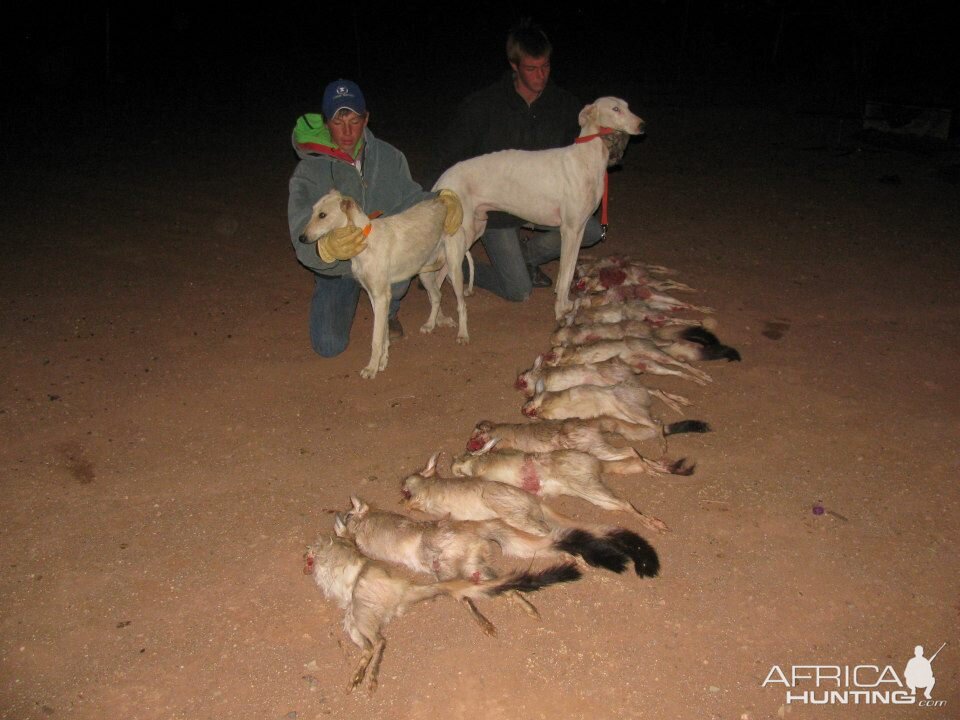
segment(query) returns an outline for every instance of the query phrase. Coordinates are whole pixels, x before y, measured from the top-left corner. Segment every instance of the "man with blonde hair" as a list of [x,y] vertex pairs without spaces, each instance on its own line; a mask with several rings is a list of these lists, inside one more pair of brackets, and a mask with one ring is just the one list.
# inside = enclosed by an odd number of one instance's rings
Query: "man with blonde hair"
[[[507,59],[511,69],[496,83],[467,97],[438,143],[439,169],[445,170],[457,162],[480,155],[505,149],[542,150],[572,144],[580,132],[578,117],[583,105],[575,96],[550,82],[552,46],[544,30],[526,20],[509,32],[506,44]],[[491,265],[476,263],[476,285],[510,301],[524,301],[535,287],[548,287],[553,283],[539,266],[560,257],[560,234],[558,228],[524,227],[525,220],[502,212],[491,212],[481,240]],[[591,216],[584,232],[582,247],[589,247],[600,241],[602,231],[598,221]]]

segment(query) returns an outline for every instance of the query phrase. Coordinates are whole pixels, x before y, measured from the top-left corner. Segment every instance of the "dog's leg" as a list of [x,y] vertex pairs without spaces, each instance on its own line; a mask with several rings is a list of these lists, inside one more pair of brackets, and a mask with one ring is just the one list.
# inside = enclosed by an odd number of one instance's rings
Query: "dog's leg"
[[419,274],[419,276],[429,297],[431,308],[427,322],[419,328],[421,333],[431,333],[437,325],[444,327],[451,327],[455,324],[452,319],[445,316],[441,308],[441,286],[445,272],[441,270]]
[[464,344],[469,343],[469,335],[467,325],[467,314],[464,296],[464,282],[462,268],[462,264],[466,250],[465,231],[462,227],[456,234],[447,238],[444,245],[447,261],[447,272],[456,297],[458,314],[458,328],[457,343]]
[[560,227],[561,241],[560,267],[556,284],[555,318],[559,322],[573,307],[569,299],[569,293],[586,224],[585,218],[576,225],[572,225],[568,222],[563,222]]
[[469,249],[467,249],[465,255],[468,264],[469,274],[467,285],[464,292],[464,297],[471,297],[474,293],[475,267],[472,255]]
[[387,325],[390,299],[390,289],[388,284],[385,288],[378,288],[369,293],[374,314],[374,318],[371,356],[368,365],[359,372],[362,378],[369,379],[374,378],[378,372],[386,368],[388,359],[389,337]]

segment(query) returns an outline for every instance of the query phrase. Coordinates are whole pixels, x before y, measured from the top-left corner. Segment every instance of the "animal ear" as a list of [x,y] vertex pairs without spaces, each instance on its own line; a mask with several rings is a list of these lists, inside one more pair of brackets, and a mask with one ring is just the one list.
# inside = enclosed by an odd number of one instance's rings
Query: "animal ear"
[[343,514],[339,512],[335,514],[334,521],[334,532],[339,537],[344,537],[347,532],[346,522]]
[[365,503],[358,497],[352,494],[351,499],[351,503],[356,514],[365,514],[369,510],[369,506]]
[[471,453],[474,456],[480,456],[485,454],[489,452],[499,440],[498,438],[492,438],[486,442],[483,447],[478,450]]
[[533,370],[538,370],[542,365],[544,358],[543,354],[541,352],[536,358],[533,366]]
[[354,202],[351,198],[345,197],[341,199],[340,208],[344,213],[348,213],[352,210]]
[[545,390],[545,384],[542,378],[536,382],[535,390],[537,394],[543,393]]
[[436,472],[436,465],[437,459],[440,453],[438,452],[433,454],[430,458],[427,465],[424,469],[420,474],[424,477],[433,477]]
[[597,109],[595,105],[591,104],[584,107],[579,113],[578,120],[580,127],[584,127],[596,121],[597,113]]

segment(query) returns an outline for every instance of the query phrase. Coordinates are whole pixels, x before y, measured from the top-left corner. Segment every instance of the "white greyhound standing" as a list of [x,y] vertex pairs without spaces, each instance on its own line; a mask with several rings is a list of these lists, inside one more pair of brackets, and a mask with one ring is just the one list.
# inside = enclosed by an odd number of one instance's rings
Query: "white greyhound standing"
[[[579,113],[580,136],[575,144],[566,147],[537,151],[507,150],[486,154],[457,163],[442,174],[432,189],[450,189],[460,198],[463,210],[463,224],[459,233],[460,257],[447,257],[447,267],[452,276],[462,275],[461,266],[463,254],[485,231],[488,210],[504,211],[536,224],[561,228],[560,270],[556,284],[555,314],[558,321],[571,307],[569,292],[586,223],[603,198],[607,166],[618,162],[629,135],[643,134],[644,121],[630,111],[626,102],[614,97],[601,97]],[[459,328],[458,341],[468,342],[465,305],[458,295]],[[446,248],[456,247],[452,242]]]

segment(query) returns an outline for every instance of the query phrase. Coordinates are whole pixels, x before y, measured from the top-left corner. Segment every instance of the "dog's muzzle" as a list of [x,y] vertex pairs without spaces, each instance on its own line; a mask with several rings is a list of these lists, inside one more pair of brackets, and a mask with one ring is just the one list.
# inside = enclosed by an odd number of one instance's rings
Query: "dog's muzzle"
[[318,241],[318,239],[311,239],[305,234],[301,234],[298,239],[300,243],[307,244],[316,244]]

